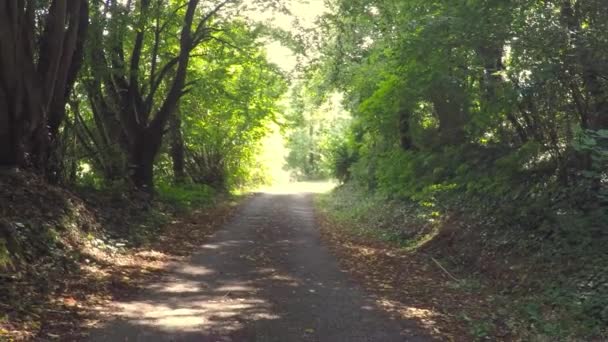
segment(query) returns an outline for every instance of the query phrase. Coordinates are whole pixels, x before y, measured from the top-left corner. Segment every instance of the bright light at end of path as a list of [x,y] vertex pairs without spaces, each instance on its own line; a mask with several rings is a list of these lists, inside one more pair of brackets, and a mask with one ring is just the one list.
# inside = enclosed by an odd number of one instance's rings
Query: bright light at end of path
[[258,192],[266,193],[271,194],[292,194],[315,193],[326,193],[330,191],[336,187],[337,183],[332,181],[320,181],[316,182],[288,182],[277,184],[259,189]]

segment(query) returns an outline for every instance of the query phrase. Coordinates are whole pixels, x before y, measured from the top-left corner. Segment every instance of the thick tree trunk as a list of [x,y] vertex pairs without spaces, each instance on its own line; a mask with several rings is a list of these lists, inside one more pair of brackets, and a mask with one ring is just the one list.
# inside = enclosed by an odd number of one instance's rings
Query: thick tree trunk
[[154,188],[153,169],[154,162],[154,158],[147,153],[141,151],[137,151],[132,156],[132,172],[131,179],[133,183],[137,189],[142,190],[146,192],[152,192]]
[[176,184],[180,184],[184,182],[186,177],[185,168],[184,144],[182,132],[181,127],[181,115],[180,111],[179,106],[170,120],[171,148],[170,152],[172,160],[174,176],[174,180]]
[[130,177],[133,184],[137,189],[148,192],[152,192],[154,189],[154,177],[153,170],[155,158],[160,148],[161,142],[161,137],[157,135],[149,134],[149,132],[144,132],[143,134],[139,134],[133,142],[129,155],[130,167],[131,170]]
[[0,132],[0,167],[7,168],[14,167],[21,164],[19,156],[22,155],[19,148],[15,138],[11,132]]
[[439,134],[442,145],[457,145],[463,143],[466,139],[464,127],[466,123],[466,110],[463,108],[464,104],[459,101],[455,101],[445,96],[441,95],[434,98],[433,102],[439,122]]
[[439,136],[441,145],[458,145],[466,142],[465,126],[468,120],[469,104],[466,91],[462,85],[452,83],[449,79],[437,79],[434,83],[432,91],[429,97],[434,106],[436,116],[439,122]]
[[[0,6],[0,107],[3,111],[0,115],[0,165],[12,167],[34,167],[42,173],[47,172],[48,160],[51,153],[49,126],[57,132],[64,118],[66,100],[79,68],[82,54],[77,51],[82,45],[86,28],[88,24],[88,1],[79,1],[56,0],[51,2],[17,1],[4,1]],[[42,17],[36,17],[40,11]]]
[[23,154],[20,150],[19,142],[15,130],[15,125],[12,114],[8,110],[6,103],[2,97],[2,92],[0,89],[0,104],[1,108],[4,108],[4,112],[0,112],[0,167],[14,167],[21,164],[20,158]]

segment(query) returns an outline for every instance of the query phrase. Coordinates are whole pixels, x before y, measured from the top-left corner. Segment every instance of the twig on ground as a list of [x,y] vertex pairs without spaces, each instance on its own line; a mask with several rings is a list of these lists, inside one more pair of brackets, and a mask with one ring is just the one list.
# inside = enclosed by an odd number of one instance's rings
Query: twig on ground
[[460,280],[454,276],[446,269],[433,257],[431,257],[431,258],[443,272],[444,272],[451,278],[457,282],[460,282]]

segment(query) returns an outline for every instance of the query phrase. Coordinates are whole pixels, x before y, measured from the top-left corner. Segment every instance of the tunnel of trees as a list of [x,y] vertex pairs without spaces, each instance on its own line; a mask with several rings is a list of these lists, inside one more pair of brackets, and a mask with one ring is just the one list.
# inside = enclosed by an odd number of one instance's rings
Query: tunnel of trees
[[[535,292],[564,290],[547,305],[572,307],[595,337],[608,326],[608,280],[606,247],[608,237],[608,10],[605,0],[325,0],[326,9],[311,28],[293,24],[290,32],[250,18],[268,11],[288,13],[283,0],[9,0],[0,2],[0,181],[16,173],[31,174],[56,188],[117,189],[150,197],[160,185],[202,185],[223,191],[268,180],[259,156],[271,131],[281,132],[287,155],[272,155],[298,180],[338,179],[336,207],[356,212],[355,218],[377,213],[370,224],[382,231],[385,219],[400,219],[388,236],[391,241],[412,241],[420,233],[440,235],[441,224],[450,224],[441,252],[468,265],[484,264],[490,256],[499,260],[510,252],[554,275],[561,285],[550,289],[535,287]],[[293,71],[287,71],[269,58],[268,41],[280,42],[298,57]],[[17,230],[9,231],[0,216],[0,265]],[[420,232],[407,232],[407,228],[421,226]],[[9,206],[0,202],[1,217]],[[464,241],[477,243],[469,249]]]
[[[317,39],[308,44],[319,53],[290,92],[292,99],[284,116],[290,129],[288,166],[306,177],[325,177],[334,169],[342,180],[354,177],[395,194],[414,192],[429,184],[467,183],[467,177],[476,181],[468,187],[500,186],[500,181],[520,177],[522,182],[567,187],[585,184],[595,194],[602,196],[608,132],[608,98],[606,86],[606,6],[600,1],[561,1],[533,2],[474,1],[465,3],[413,1],[331,1],[331,11],[319,21]],[[139,189],[152,189],[156,171],[174,178],[223,185],[246,161],[278,109],[278,100],[287,89],[285,74],[266,60],[259,38],[268,31],[237,18],[238,4],[232,1],[205,3],[198,1],[7,1],[1,9],[1,86],[0,165],[31,169],[55,183],[75,182],[85,169],[99,181],[127,180]],[[335,93],[341,94],[341,104],[353,117],[351,122],[334,110],[332,120],[326,120],[324,107]],[[484,173],[487,183],[472,174]],[[261,1],[259,6],[272,6],[277,4]]]

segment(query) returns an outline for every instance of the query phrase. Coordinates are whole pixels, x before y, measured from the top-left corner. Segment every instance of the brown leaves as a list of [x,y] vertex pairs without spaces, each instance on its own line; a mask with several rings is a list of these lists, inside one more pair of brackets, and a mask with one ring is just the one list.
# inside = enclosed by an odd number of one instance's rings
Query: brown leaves
[[78,302],[77,300],[70,296],[63,298],[63,303],[65,306],[72,307],[77,306]]
[[[136,248],[134,243],[126,243],[129,226],[137,223],[138,218],[133,216],[131,212],[146,212],[141,203],[125,202],[105,193],[91,193],[86,196],[87,203],[71,193],[48,185],[34,177],[18,174],[14,179],[0,178],[0,217],[8,222],[18,222],[19,245],[26,252],[15,271],[0,273],[0,340],[31,340],[37,338],[44,340],[81,340],[89,327],[101,320],[103,310],[113,298],[131,295],[139,286],[159,276],[169,262],[182,258],[203,243],[208,236],[231,214],[235,207],[225,203],[215,208],[186,215],[159,229],[154,241]],[[51,227],[56,234],[57,245],[47,245],[39,233],[50,231]],[[110,230],[116,235],[125,237],[120,240],[112,240],[105,237]],[[123,231],[114,230],[113,223],[118,223]],[[63,229],[53,229],[60,224]]]
[[338,256],[341,266],[346,269],[365,286],[367,290],[376,295],[379,305],[392,314],[407,320],[414,320],[425,332],[442,340],[453,341],[465,341],[472,340],[466,322],[463,322],[461,313],[465,312],[474,317],[483,316],[488,309],[482,296],[465,291],[458,287],[437,267],[433,263],[432,259],[426,255],[406,252],[396,247],[374,241],[369,241],[351,236],[335,222],[326,217],[319,217],[319,225],[324,239],[328,241],[333,252]]

